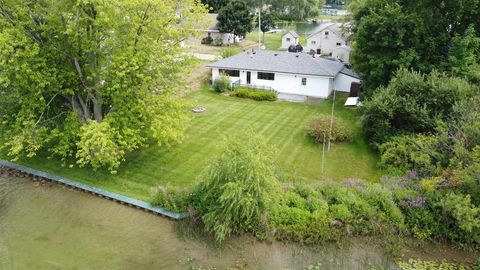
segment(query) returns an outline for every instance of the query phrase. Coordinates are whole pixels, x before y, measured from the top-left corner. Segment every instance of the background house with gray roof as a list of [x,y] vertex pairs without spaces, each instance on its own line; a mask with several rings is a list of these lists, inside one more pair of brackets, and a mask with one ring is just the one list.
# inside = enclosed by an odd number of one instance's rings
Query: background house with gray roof
[[250,50],[208,65],[212,70],[212,81],[218,79],[221,74],[228,75],[232,84],[241,85],[274,90],[284,95],[294,95],[304,97],[327,98],[334,91],[350,92],[350,85],[354,82],[359,83],[361,79],[358,75],[351,70],[347,69],[344,64],[334,59],[328,59],[316,57],[305,53],[294,53],[270,51],[258,51]]
[[[319,54],[328,55],[332,55],[335,51],[343,53],[343,54],[351,52],[349,41],[350,34],[344,29],[344,25],[339,23],[333,23],[327,25],[315,33],[312,34],[307,37],[307,42],[306,47],[309,51],[312,50]],[[348,57],[342,57],[342,59],[349,59],[349,54]]]
[[282,35],[282,43],[281,48],[286,49],[288,49],[291,45],[295,46],[299,44],[299,40],[300,36],[294,31],[291,30]]

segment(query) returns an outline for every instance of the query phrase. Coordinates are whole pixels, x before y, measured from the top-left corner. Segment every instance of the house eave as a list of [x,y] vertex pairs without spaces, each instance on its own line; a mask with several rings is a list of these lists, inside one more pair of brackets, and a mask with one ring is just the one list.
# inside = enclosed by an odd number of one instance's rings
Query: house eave
[[329,78],[334,78],[337,76],[335,75],[330,75],[324,74],[324,75],[308,73],[295,73],[282,71],[270,70],[255,69],[249,68],[244,68],[232,67],[222,66],[208,65],[206,66],[210,68],[227,69],[233,70],[250,71],[264,72],[275,73],[293,75],[301,75],[318,77]]

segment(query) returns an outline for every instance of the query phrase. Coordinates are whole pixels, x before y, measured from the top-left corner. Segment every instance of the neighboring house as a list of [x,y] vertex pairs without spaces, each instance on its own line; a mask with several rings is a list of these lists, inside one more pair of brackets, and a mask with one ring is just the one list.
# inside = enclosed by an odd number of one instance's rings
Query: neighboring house
[[344,45],[342,46],[340,46],[333,49],[332,53],[332,57],[338,59],[347,64],[350,64],[350,61],[351,47]]
[[342,28],[342,24],[337,23],[333,23],[326,26],[317,32],[312,34],[307,37],[307,42],[306,47],[309,51],[312,50],[316,52],[317,54],[330,55],[332,54],[335,48],[342,46],[349,46],[349,35],[344,32]]
[[234,42],[236,38],[236,42],[240,42],[240,37],[234,37],[233,33],[221,33],[219,30],[217,16],[218,18],[218,14],[213,14],[212,13],[205,15],[207,16],[207,20],[209,24],[208,28],[206,30],[202,30],[204,33],[203,38],[209,36],[213,39],[215,39],[219,37],[222,39],[223,45],[229,45],[234,43]]
[[287,31],[282,37],[282,43],[281,48],[286,49],[293,45],[295,46],[299,44],[299,35],[294,31]]
[[214,81],[222,74],[228,75],[233,86],[242,85],[266,89],[273,90],[287,96],[291,95],[304,97],[327,98],[334,91],[350,92],[351,83],[358,83],[361,81],[360,77],[351,70],[345,67],[344,64],[334,59],[330,60],[324,58],[314,57],[305,53],[295,53],[268,51],[249,51],[224,59],[212,64],[208,65],[212,70],[212,81]]

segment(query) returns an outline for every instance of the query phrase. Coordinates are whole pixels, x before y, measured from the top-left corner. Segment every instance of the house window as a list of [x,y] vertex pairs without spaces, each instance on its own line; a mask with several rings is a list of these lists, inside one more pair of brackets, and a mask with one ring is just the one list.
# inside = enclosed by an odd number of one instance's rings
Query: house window
[[286,38],[286,41],[289,42],[292,40],[290,38]]
[[257,78],[260,80],[269,80],[274,81],[275,79],[275,75],[274,73],[270,73],[258,72]]
[[221,74],[231,77],[240,77],[240,71],[238,70],[231,70],[222,69],[220,70],[220,74]]
[[311,44],[315,45],[316,43],[316,41],[311,41]]
[[301,84],[302,86],[306,86],[307,84],[307,78],[302,78]]
[[336,43],[336,46],[341,46],[343,44],[339,43]]

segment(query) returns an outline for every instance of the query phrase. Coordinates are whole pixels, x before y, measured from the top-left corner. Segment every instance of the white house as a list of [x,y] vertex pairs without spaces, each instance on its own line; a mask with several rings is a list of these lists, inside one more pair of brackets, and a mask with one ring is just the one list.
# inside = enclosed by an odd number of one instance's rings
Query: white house
[[348,64],[350,63],[351,47],[344,45],[342,46],[340,46],[333,49],[332,53],[332,57],[333,57],[340,60],[345,63]]
[[295,53],[268,51],[254,51],[250,50],[208,65],[212,70],[212,81],[215,81],[222,74],[227,75],[230,79],[232,85],[239,85],[272,90],[278,92],[282,96],[291,99],[289,96],[307,98],[305,97],[326,98],[334,91],[350,92],[351,83],[361,83],[360,77],[342,63],[334,59],[317,58],[305,53]]
[[338,23],[333,23],[327,25],[323,28],[307,37],[307,42],[306,47],[309,51],[312,50],[319,54],[329,55],[332,54],[335,48],[343,46],[349,46],[349,34],[342,30],[343,25]]
[[207,37],[209,36],[214,40],[219,37],[222,39],[223,45],[228,45],[232,44],[236,42],[239,42],[241,38],[238,36],[234,37],[233,33],[221,33],[219,30],[217,16],[218,18],[218,14],[208,14],[207,13],[206,18],[209,24],[208,28],[205,30],[200,30],[204,33],[203,37]]
[[287,31],[282,37],[282,43],[281,48],[287,49],[292,45],[293,45],[295,46],[299,44],[299,35],[294,31]]

